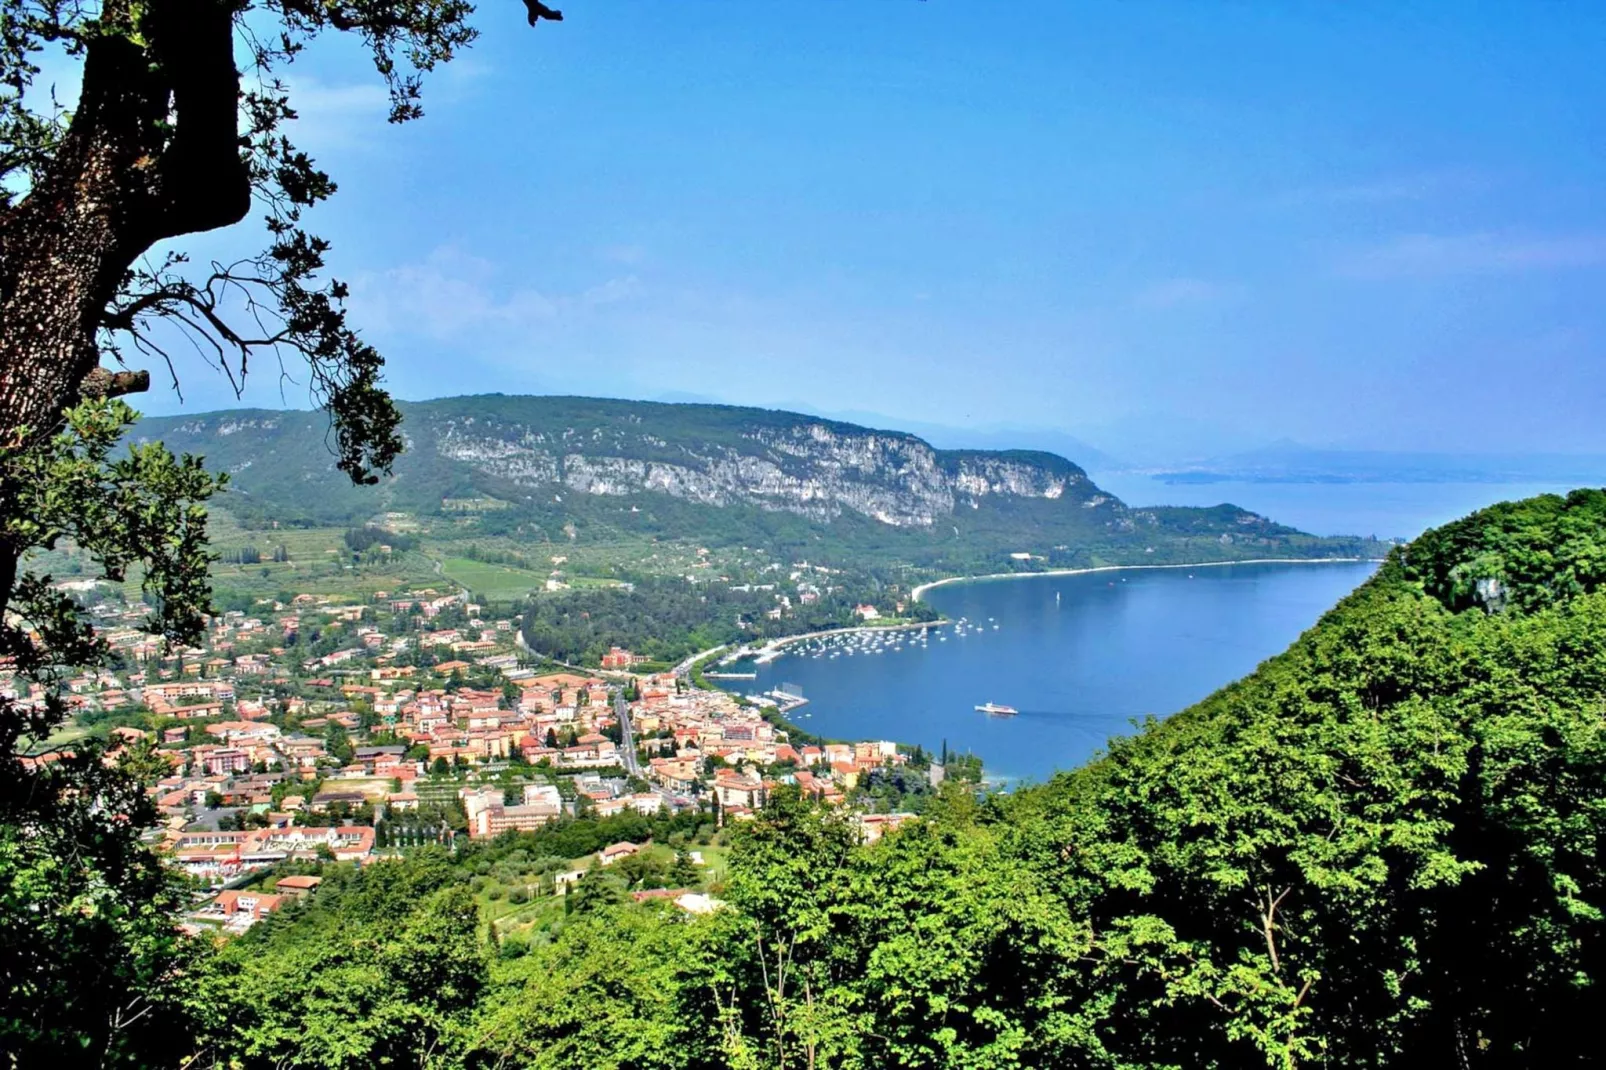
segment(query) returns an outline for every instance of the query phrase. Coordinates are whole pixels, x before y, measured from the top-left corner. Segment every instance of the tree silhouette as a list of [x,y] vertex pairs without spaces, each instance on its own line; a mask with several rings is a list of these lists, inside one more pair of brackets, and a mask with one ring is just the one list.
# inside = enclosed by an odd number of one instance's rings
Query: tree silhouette
[[[285,125],[297,115],[285,68],[318,36],[341,33],[360,39],[388,90],[392,123],[420,117],[422,77],[476,39],[466,0],[0,0],[0,450],[38,445],[58,433],[71,406],[148,389],[150,371],[128,367],[131,358],[160,362],[177,387],[176,345],[186,342],[239,391],[248,372],[265,356],[287,377],[303,373],[312,398],[329,412],[338,465],[357,482],[373,482],[401,449],[398,412],[381,385],[382,358],[346,320],[347,284],[326,275],[329,242],[303,227],[303,212],[334,194],[337,184],[289,136]],[[256,211],[265,229],[261,246],[228,262],[195,263],[173,240],[238,224]],[[82,86],[76,106],[67,112],[38,80],[46,57],[78,63]],[[31,544],[9,526],[0,532],[0,613],[15,596],[17,559]],[[14,514],[24,491],[0,472],[0,516]],[[536,3],[528,8],[531,22],[560,15]]]

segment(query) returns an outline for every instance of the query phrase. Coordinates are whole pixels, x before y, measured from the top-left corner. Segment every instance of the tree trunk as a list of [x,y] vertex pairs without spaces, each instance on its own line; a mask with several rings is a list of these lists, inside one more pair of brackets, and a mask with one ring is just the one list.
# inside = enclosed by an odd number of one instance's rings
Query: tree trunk
[[24,433],[35,436],[53,431],[63,409],[72,403],[77,385],[96,364],[95,334],[101,315],[133,259],[149,245],[136,238],[151,207],[149,193],[160,148],[158,123],[166,116],[166,97],[150,74],[144,50],[122,36],[96,39],[87,52],[80,106],[54,160],[25,199],[0,221],[0,442],[21,446]]
[[[158,240],[235,223],[250,209],[250,187],[237,129],[240,78],[233,62],[233,4],[226,0],[153,0],[144,5],[137,26],[125,3],[107,0],[101,22],[110,29],[87,45],[80,101],[64,139],[26,197],[0,216],[0,446],[19,447],[55,431],[65,409],[78,401],[83,383],[97,365],[96,333],[130,266]],[[9,599],[10,583],[0,590],[0,613]],[[9,496],[0,493],[0,517],[10,506]]]

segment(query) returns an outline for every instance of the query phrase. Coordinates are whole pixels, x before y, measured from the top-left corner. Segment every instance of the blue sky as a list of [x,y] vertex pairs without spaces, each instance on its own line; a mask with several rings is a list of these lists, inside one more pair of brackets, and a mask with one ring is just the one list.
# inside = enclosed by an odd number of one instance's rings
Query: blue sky
[[[718,400],[949,425],[1055,429],[1102,445],[1186,427],[1224,447],[1288,437],[1312,444],[1400,449],[1606,451],[1606,360],[1606,7],[1598,4],[1071,2],[1064,0],[566,0],[567,21],[530,30],[513,0],[487,0],[477,47],[429,81],[423,121],[389,128],[378,82],[349,45],[321,45],[294,68],[302,140],[338,178],[342,191],[312,222],[336,241],[334,267],[355,286],[354,313],[389,359],[393,389],[406,399],[495,390]],[[158,390],[143,401],[149,412],[195,411],[236,403],[203,369],[189,370],[184,406]],[[280,405],[279,383],[262,374],[244,402]],[[208,238],[205,252],[245,249],[251,233]]]

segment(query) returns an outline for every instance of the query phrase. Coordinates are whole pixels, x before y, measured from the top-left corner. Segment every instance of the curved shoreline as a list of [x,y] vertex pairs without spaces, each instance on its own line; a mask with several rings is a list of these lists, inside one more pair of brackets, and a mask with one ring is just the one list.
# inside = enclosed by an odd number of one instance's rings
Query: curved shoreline
[[1383,559],[1355,557],[1334,558],[1250,559],[1171,564],[1110,565],[1075,569],[1059,569],[1030,572],[1014,572],[952,577],[932,581],[915,587],[911,592],[912,601],[921,601],[927,591],[934,588],[953,584],[1006,579],[1020,579],[1044,577],[1060,577],[1119,571],[1222,567],[1235,565],[1360,563],[1365,562],[1381,563]]
[[[1255,559],[1204,562],[1191,564],[1123,565],[1013,573],[949,577],[920,585],[911,592],[912,600],[919,601],[927,590],[937,586],[994,579],[1010,579],[1055,576],[1059,577],[1127,570],[1221,567],[1229,565],[1379,563],[1384,559],[1358,557],[1330,558]],[[739,657],[751,657],[766,650],[778,651],[792,644],[812,639],[847,634],[922,630],[951,624],[945,616],[932,621],[879,626],[867,623],[771,639],[756,649],[745,645],[729,648],[716,648],[713,654],[723,654],[728,650]],[[793,722],[784,714],[776,710],[764,716],[771,724],[786,731],[824,740],[829,739]],[[740,697],[738,690],[715,683],[712,688]],[[1006,784],[1013,778],[992,778],[984,777],[984,781]]]
[[941,626],[947,623],[946,619],[941,618],[932,621],[877,625],[867,623],[781,637],[769,640],[756,649],[745,645],[732,652],[740,657],[754,657],[767,651],[775,651],[796,643],[812,639],[847,634],[860,634],[868,632],[890,632],[927,629]]

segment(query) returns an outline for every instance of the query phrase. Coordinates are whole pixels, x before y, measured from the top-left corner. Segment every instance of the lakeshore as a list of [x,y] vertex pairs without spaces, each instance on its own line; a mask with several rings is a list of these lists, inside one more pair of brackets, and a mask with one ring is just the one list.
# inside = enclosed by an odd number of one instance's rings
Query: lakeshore
[[756,656],[761,653],[778,651],[787,646],[802,642],[844,635],[857,635],[869,633],[887,633],[928,629],[948,624],[946,620],[940,618],[934,621],[912,622],[879,625],[865,624],[824,630],[773,639],[744,656]]
[[[1039,583],[965,583],[958,577],[925,592],[946,622],[926,626],[926,639],[876,657],[832,657],[816,650],[753,667],[757,677],[746,690],[764,693],[784,682],[796,684],[809,701],[807,716],[793,714],[795,726],[825,739],[892,739],[933,750],[969,751],[983,756],[989,775],[1015,784],[1081,765],[1146,716],[1168,717],[1243,675],[1288,645],[1376,569],[1374,562],[1299,559],[1168,567],[1141,566],[1008,575]],[[1012,718],[985,718],[973,708],[986,700],[1014,706],[1020,713]],[[844,629],[820,642],[848,642],[866,629]],[[1326,563],[1327,569],[1293,569],[1286,565]]]
[[1024,572],[1012,572],[948,577],[919,585],[911,590],[912,601],[922,601],[926,592],[936,588],[958,584],[998,580],[1077,576],[1122,571],[1149,570],[1169,570],[1264,565],[1299,565],[1381,563],[1382,558],[1340,557],[1323,558],[1273,558],[1217,561],[1175,564],[1143,564],[1096,566],[1079,569],[1060,569]]
[[[767,696],[784,677],[802,681],[811,698],[779,705],[769,716],[774,724],[801,735],[820,740],[897,739],[903,745],[921,744],[931,749],[940,743],[930,738],[932,726],[946,721],[946,712],[957,713],[951,737],[945,728],[942,737],[981,754],[1003,783],[1033,778],[1053,770],[1032,769],[1022,772],[1020,759],[1010,756],[1011,746],[989,740],[1000,735],[1008,739],[1021,733],[992,719],[992,725],[976,725],[971,701],[1006,697],[1018,706],[1025,702],[1017,695],[998,696],[982,688],[949,711],[939,706],[926,684],[931,677],[944,675],[952,666],[947,658],[927,663],[941,651],[957,652],[966,645],[957,640],[993,635],[998,628],[976,629],[980,615],[965,616],[962,603],[942,606],[943,615],[934,621],[853,625],[770,639],[760,644],[717,648],[687,660],[689,666],[729,667],[744,662],[743,671],[728,674],[701,672],[706,685],[741,696],[744,684]],[[1152,631],[1132,639],[1132,648],[1106,660],[1108,665],[1122,667],[1134,658],[1164,662],[1173,667],[1176,689],[1159,688],[1156,694],[1175,694],[1169,705],[1158,704],[1115,712],[1079,711],[1068,728],[1080,743],[1080,758],[1055,765],[1060,769],[1080,764],[1111,737],[1128,731],[1134,716],[1170,714],[1253,667],[1253,662],[1218,676],[1208,647],[1200,649],[1189,634],[1188,649],[1177,654],[1149,644],[1168,637]],[[1087,585],[1090,578],[1125,572],[1161,577],[1181,571],[1210,569],[1217,580],[1237,569],[1276,575],[1289,565],[1376,566],[1377,558],[1296,558],[1153,565],[1122,565],[942,578],[916,587],[911,596],[920,601],[932,590],[965,591],[964,598],[990,599],[990,579],[1058,580]],[[797,645],[904,632],[928,633],[926,645],[908,652],[917,675],[909,677],[910,661],[894,658],[852,662],[844,657],[818,666],[788,658],[785,671],[776,664],[782,653]],[[1113,584],[1089,586],[1077,603],[1066,605],[1086,626],[1098,631],[1101,617],[1115,617],[1104,626],[1120,626],[1121,606],[1099,605],[1101,595],[1118,588]],[[1342,582],[1334,586],[1332,596],[1318,595],[1301,616],[1280,625],[1274,642],[1279,650],[1350,589]],[[1062,743],[1066,725],[1044,725],[1041,721],[1062,715],[1057,711],[1023,708],[1019,720],[1052,751],[1054,742]],[[1033,659],[1033,664],[997,674],[1015,679],[1010,686],[1034,688],[1045,667],[1056,664],[1057,651]],[[809,720],[820,719],[807,727],[787,715],[810,705]],[[1205,664],[1175,672],[1180,656],[1183,665],[1203,655]],[[958,685],[936,689],[946,698],[966,690]],[[863,700],[866,695],[879,696],[867,709]],[[1203,677],[1209,686],[1195,687],[1193,680]],[[980,666],[979,677],[995,675]],[[1076,642],[1077,649],[1088,649],[1088,643]]]
[[[678,674],[685,674],[717,659],[719,665],[728,665],[746,658],[756,659],[777,653],[786,647],[797,643],[839,636],[921,630],[942,626],[949,623],[945,618],[932,621],[879,625],[871,624],[855,625],[803,633],[771,639],[756,647],[745,643],[731,651],[727,645],[703,651],[682,661],[673,671]],[[703,669],[702,675],[711,679],[734,678],[728,674],[710,673]]]

